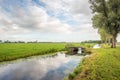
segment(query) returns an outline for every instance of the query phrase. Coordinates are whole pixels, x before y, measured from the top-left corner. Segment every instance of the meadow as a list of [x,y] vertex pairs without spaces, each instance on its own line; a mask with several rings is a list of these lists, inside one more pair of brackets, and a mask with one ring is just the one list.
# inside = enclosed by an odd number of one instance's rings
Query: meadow
[[67,80],[120,80],[120,47],[118,47],[113,49],[109,48],[105,48],[97,49],[92,50],[93,55],[92,53],[90,56],[83,59],[82,63],[81,63],[75,68],[74,72],[70,74]]
[[64,50],[65,48],[65,43],[1,43],[0,46],[0,62],[5,61],[16,60],[14,59],[29,57],[29,56],[40,55],[48,54]]
[[21,58],[25,58],[31,56],[39,55],[43,55],[50,54],[56,52],[67,50],[66,47],[75,46],[79,46],[89,48],[93,46],[95,44],[93,43],[89,43],[91,44],[85,43],[80,43],[82,44],[78,43],[0,43],[0,62],[4,61],[8,61],[15,60]]
[[67,47],[71,46],[75,46],[88,47],[88,48],[93,46],[95,44],[85,44],[81,43],[83,44],[77,43],[1,43],[0,46],[0,62],[5,61],[15,60],[21,58],[30,57],[28,56],[43,55],[50,54],[56,52],[67,50],[66,47],[67,45]]

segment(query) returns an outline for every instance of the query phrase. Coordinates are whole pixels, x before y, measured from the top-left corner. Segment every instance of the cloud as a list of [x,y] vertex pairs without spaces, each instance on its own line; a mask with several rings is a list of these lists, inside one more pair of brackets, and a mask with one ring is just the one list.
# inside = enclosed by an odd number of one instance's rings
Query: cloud
[[90,18],[91,17],[90,13],[91,15],[91,12],[89,8],[89,4],[88,0],[83,0],[85,1],[79,0],[52,0],[54,1],[46,0],[39,0],[45,3],[46,5],[45,9],[46,8],[49,12],[50,10],[55,13],[52,13],[56,16],[59,16],[62,12],[62,14],[66,14],[70,16],[74,19],[78,18],[76,19],[78,19],[79,16],[79,22],[81,17],[83,18],[87,18],[86,17]]
[[7,16],[2,13],[0,13],[4,15],[0,15],[5,17],[2,17],[1,24],[1,25],[6,26],[3,28],[6,28],[10,30],[10,29],[14,29],[12,30],[16,29],[25,28],[30,30],[35,29],[39,29],[41,31],[56,32],[61,33],[65,32],[63,33],[67,33],[71,32],[69,30],[70,26],[67,24],[61,22],[56,18],[49,16],[42,8],[35,6],[29,6],[29,8],[28,12],[21,7],[20,6],[18,10],[18,7],[13,7],[11,11],[11,15],[10,16],[12,17]]
[[[50,39],[48,40],[53,40],[56,36],[56,40],[69,40],[69,36],[76,36],[76,34],[80,35],[84,33],[86,35],[88,35],[90,32],[92,37],[93,34],[98,32],[92,28],[91,18],[91,14],[90,12],[88,0],[83,0],[85,1],[79,0],[51,0],[53,1],[47,0],[22,0],[24,1],[18,0],[10,0],[12,1],[6,0],[1,0],[0,3],[0,35],[1,33],[0,38],[3,39],[3,35],[6,36],[4,39],[23,39],[25,40],[31,37],[31,40],[34,36],[34,34],[39,34],[40,39],[44,37],[42,36],[46,36]],[[52,35],[47,36],[46,34],[48,33]],[[53,34],[57,34],[55,35],[53,37]],[[99,35],[94,35],[97,36]],[[78,38],[77,36],[76,39]],[[61,36],[58,36],[59,35]]]

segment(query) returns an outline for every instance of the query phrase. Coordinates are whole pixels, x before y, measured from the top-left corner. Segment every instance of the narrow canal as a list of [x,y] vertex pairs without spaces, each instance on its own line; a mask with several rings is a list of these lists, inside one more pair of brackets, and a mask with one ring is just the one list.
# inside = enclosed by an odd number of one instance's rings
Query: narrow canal
[[73,70],[83,58],[83,56],[76,55],[68,56],[63,53],[65,52],[58,52],[57,55],[46,56],[42,57],[41,56],[39,57],[34,57],[26,59],[24,59],[17,61],[9,62],[2,64],[0,64],[0,80],[64,80],[64,76],[65,77],[70,73],[73,71]]

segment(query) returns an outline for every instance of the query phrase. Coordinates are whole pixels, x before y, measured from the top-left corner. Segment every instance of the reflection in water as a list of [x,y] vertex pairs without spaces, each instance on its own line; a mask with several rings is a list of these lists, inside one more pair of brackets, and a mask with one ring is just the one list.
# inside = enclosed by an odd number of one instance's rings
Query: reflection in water
[[7,65],[0,65],[0,80],[63,80],[65,76],[66,76],[75,68],[82,58],[82,56],[65,56],[65,54],[60,54],[59,52],[59,54],[55,56],[44,57],[40,58],[42,57],[25,60],[20,62],[16,62],[11,64],[8,63]]

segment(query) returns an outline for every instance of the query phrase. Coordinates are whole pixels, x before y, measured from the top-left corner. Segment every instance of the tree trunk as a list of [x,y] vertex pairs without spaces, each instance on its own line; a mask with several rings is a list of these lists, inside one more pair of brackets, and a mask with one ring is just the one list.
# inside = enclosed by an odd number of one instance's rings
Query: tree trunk
[[111,48],[116,48],[116,36],[113,36],[112,39],[112,43]]

